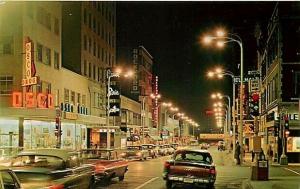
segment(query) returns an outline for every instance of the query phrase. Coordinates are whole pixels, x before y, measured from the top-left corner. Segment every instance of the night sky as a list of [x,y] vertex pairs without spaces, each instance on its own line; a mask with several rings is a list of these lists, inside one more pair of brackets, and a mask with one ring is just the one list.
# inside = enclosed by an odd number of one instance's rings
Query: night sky
[[117,43],[118,53],[124,48],[132,47],[133,48],[142,45],[147,49],[154,58],[154,74],[159,76],[159,90],[163,97],[163,100],[169,100],[176,104],[184,112],[201,125],[201,128],[212,127],[207,124],[205,113],[205,109],[210,108],[212,100],[209,97],[212,92],[219,91],[225,94],[231,95],[231,80],[228,78],[221,80],[208,80],[205,75],[209,69],[219,65],[226,69],[233,71],[236,75],[239,73],[238,66],[240,58],[240,54],[239,47],[234,43],[229,43],[223,50],[206,47],[199,43],[199,38],[204,34],[218,27],[223,27],[231,33],[235,33],[239,34],[243,41],[244,47],[244,57],[245,71],[255,69],[257,64],[256,47],[256,43],[254,35],[255,24],[266,25],[271,15],[276,2],[117,2]]

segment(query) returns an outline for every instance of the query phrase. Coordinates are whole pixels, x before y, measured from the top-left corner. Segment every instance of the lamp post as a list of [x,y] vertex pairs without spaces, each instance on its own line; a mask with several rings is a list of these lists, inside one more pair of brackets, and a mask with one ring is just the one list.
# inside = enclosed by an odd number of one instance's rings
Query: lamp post
[[[106,111],[107,109],[106,119],[106,123],[107,129],[106,127],[107,140],[107,144],[106,146],[109,150],[110,146],[110,135],[109,128],[110,122],[109,124],[110,114],[113,110],[114,112],[114,110],[110,108],[110,96],[113,95],[114,92],[112,88],[111,87],[111,78],[115,77],[117,78],[121,76],[121,71],[122,70],[118,69],[114,72],[113,72],[109,69],[108,68],[106,72],[107,82],[107,106]],[[128,73],[124,74],[125,77],[129,77],[133,75],[133,73],[129,71]]]
[[[210,43],[213,40],[219,40],[217,44],[220,47],[222,47],[225,43],[234,42],[238,44],[240,48],[240,104],[239,102],[240,108],[240,114],[239,127],[238,129],[239,133],[238,137],[240,145],[243,146],[243,115],[244,109],[243,111],[244,99],[244,88],[243,84],[244,78],[244,73],[243,68],[244,70],[243,55],[243,45],[242,40],[238,35],[234,34],[230,34],[230,38],[229,36],[225,36],[225,32],[224,32],[220,30],[218,32],[217,30],[216,36],[208,36],[204,38],[204,42],[206,43]],[[241,150],[241,162],[243,162],[243,150]]]
[[232,92],[233,96],[232,107],[231,114],[232,112],[232,119],[233,135],[232,140],[233,148],[233,152],[235,151],[236,145],[236,127],[235,112],[236,114],[235,105],[235,99],[236,101],[235,94],[235,82],[234,80],[236,76],[231,72],[229,71],[225,71],[219,68],[218,68],[214,70],[216,71],[209,71],[207,75],[208,75],[209,78],[211,78],[215,76],[220,79],[221,78],[223,78],[223,76],[230,76],[232,80]]

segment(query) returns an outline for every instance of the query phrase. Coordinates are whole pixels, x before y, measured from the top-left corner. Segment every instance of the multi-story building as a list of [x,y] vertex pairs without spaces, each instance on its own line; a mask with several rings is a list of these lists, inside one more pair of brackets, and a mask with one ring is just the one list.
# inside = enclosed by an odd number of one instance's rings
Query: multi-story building
[[[90,92],[91,104],[90,114],[94,116],[105,117],[106,115],[106,70],[113,67],[116,63],[116,7],[115,2],[85,1],[87,2],[66,2],[62,3],[62,32],[62,66],[87,78],[89,82],[88,88]],[[99,129],[98,126],[106,126],[99,123],[95,123],[94,127],[89,128],[88,131],[91,137],[91,143],[100,146],[106,146],[107,135],[110,131],[111,146],[114,146],[114,138],[115,132],[120,132],[120,129],[113,129],[108,128],[104,129]],[[110,119],[110,126],[114,125],[113,119]],[[110,129],[108,133],[106,129]]]
[[[261,74],[261,86],[260,90],[261,96],[261,115],[259,133],[263,138],[262,142],[265,152],[273,150],[274,160],[278,162],[284,148],[287,153],[289,162],[299,162],[300,153],[299,146],[300,141],[299,122],[298,117],[299,115],[298,102],[291,99],[298,98],[300,89],[299,85],[300,71],[299,41],[300,37],[299,30],[299,26],[300,20],[298,16],[300,14],[299,3],[289,2],[290,3],[279,2],[276,6],[267,26],[268,27],[261,26],[257,36],[258,46],[258,67]],[[290,133],[286,140],[283,147],[283,128],[285,116],[289,117],[289,129]]]

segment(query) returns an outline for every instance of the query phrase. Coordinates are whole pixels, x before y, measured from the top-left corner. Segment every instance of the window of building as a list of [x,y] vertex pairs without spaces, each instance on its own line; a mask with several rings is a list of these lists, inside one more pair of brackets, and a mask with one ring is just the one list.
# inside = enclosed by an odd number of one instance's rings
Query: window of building
[[96,20],[94,16],[93,19],[93,30],[96,34]]
[[39,23],[44,26],[50,30],[51,30],[51,14],[47,12],[44,8],[39,7],[37,10],[37,19],[38,23]]
[[65,103],[69,103],[69,94],[70,96],[69,91],[68,89],[64,89],[64,101]]
[[89,78],[91,78],[92,67],[90,62],[89,64],[89,76],[88,74]]
[[96,67],[97,66],[93,65],[93,79],[96,80]]
[[97,34],[100,38],[100,31],[101,25],[100,27],[100,22],[98,22],[97,29]]
[[5,54],[13,54],[13,36],[4,36],[0,37],[0,55]]
[[44,63],[48,65],[51,65],[51,49],[50,49],[46,47],[45,48],[45,62]]
[[43,62],[43,46],[39,43],[37,43],[37,60],[41,62]]
[[84,8],[83,15],[84,24],[87,24],[87,12],[86,8]]
[[92,41],[90,37],[89,40],[89,45],[88,43],[89,47],[89,51],[91,54],[92,45]]
[[42,81],[41,80],[39,81],[38,82],[36,86],[36,92],[38,93],[42,93]]
[[103,63],[104,61],[104,48],[101,48],[101,52],[102,50],[101,55],[101,59]]
[[79,93],[77,93],[77,103],[80,104],[81,102],[81,94]]
[[89,27],[91,30],[92,26],[92,16],[90,12],[89,14]]
[[100,83],[101,74],[99,66],[98,68],[98,79],[97,79]]
[[86,105],[86,95],[82,95],[82,105]]
[[54,23],[54,31],[56,35],[59,35],[59,29],[60,31],[59,23],[59,19],[55,18]]
[[111,41],[112,45],[111,43],[113,49],[115,46],[115,39],[113,35],[112,37],[112,43]]
[[87,36],[85,34],[83,39],[84,41],[84,50],[87,50]]
[[96,41],[94,39],[93,46],[93,55],[96,56]]
[[71,101],[70,99],[71,104],[75,104],[75,92],[73,91],[71,91]]
[[97,48],[97,58],[100,59],[100,45],[98,43]]
[[84,60],[83,71],[83,75],[87,76],[87,62],[88,61]]
[[7,95],[12,93],[13,83],[13,76],[3,75],[1,76],[0,77],[0,95]]
[[54,52],[54,67],[55,69],[59,69],[60,67],[59,57],[59,53],[55,51]]

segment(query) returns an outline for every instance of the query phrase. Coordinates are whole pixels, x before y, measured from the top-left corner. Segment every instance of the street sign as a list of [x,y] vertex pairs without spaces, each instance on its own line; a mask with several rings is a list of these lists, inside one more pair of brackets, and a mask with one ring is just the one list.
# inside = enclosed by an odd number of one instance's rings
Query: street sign
[[248,75],[260,75],[260,74],[259,70],[251,70],[253,71],[248,71]]
[[[234,83],[240,83],[240,77],[234,77]],[[249,78],[245,77],[244,79],[244,83],[247,82],[248,82]]]

